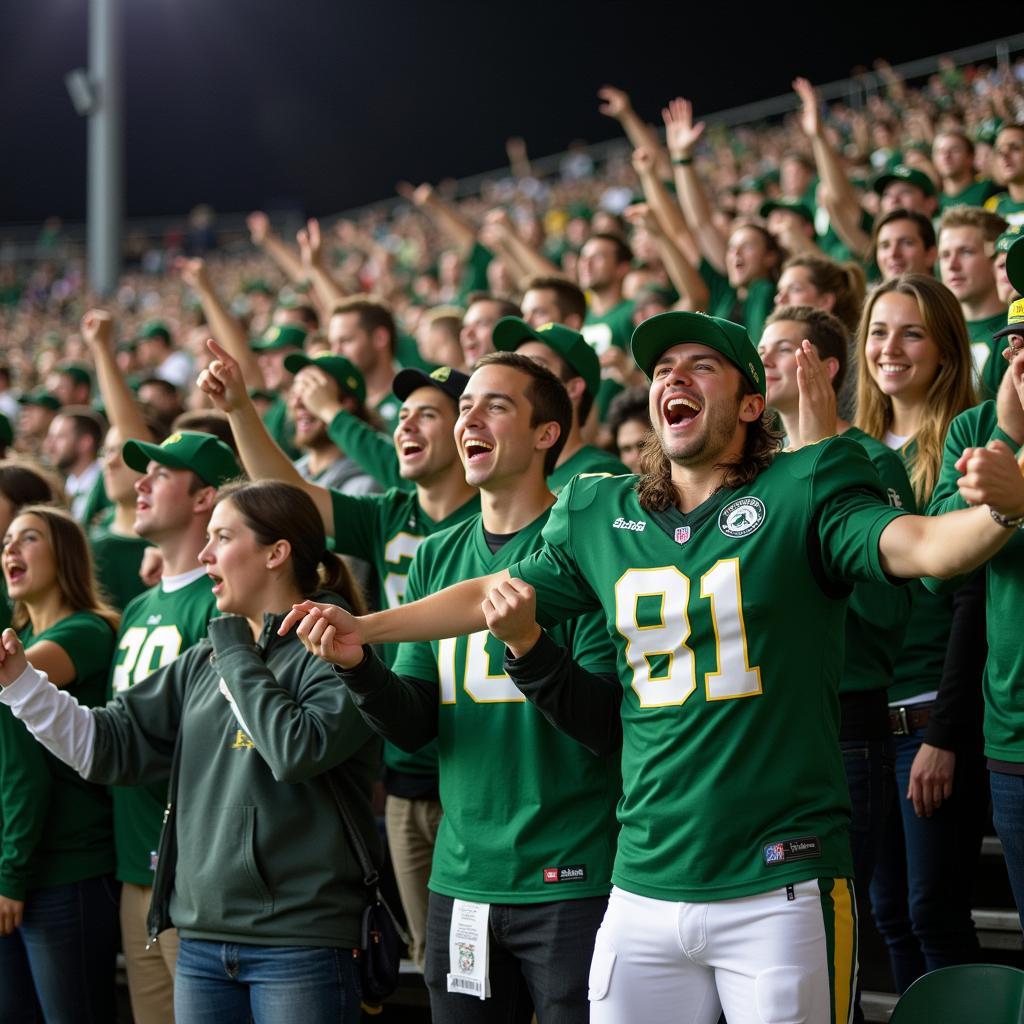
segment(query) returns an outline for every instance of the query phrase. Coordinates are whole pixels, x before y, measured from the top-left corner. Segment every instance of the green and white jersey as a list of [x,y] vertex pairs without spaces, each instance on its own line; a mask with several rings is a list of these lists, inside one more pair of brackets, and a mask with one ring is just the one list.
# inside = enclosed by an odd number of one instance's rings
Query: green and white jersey
[[99,525],[89,528],[88,537],[93,557],[96,578],[104,593],[116,609],[123,610],[132,599],[144,592],[147,588],[139,573],[145,550],[150,546],[149,542],[138,536],[127,536],[112,532],[108,526]]
[[982,398],[994,398],[998,391],[1002,377],[1008,365],[1002,354],[1007,345],[1007,337],[993,339],[993,334],[1007,326],[1007,313],[1005,311],[979,321],[966,321],[971,345],[971,352],[980,391]]
[[[856,584],[850,599],[845,628],[845,661],[840,683],[840,692],[862,691],[887,688],[892,680],[897,657],[902,646],[911,608],[911,595],[908,587],[895,587],[882,583],[861,582]],[[902,459],[887,446],[855,427],[850,427],[842,436],[858,443],[865,449],[880,478],[889,504],[896,508],[915,509],[914,495]]]
[[599,356],[613,346],[628,351],[633,329],[633,318],[634,304],[632,300],[624,299],[600,316],[588,308],[581,331],[585,339],[594,349]]
[[[1015,530],[1012,539],[986,564],[986,625],[988,653],[983,680],[985,754],[1000,761],[1024,763],[1024,688],[1019,684],[1024,675],[1024,649],[1017,633],[1021,594],[1024,587],[1024,534]],[[962,413],[952,421],[945,442],[942,467],[928,510],[929,514],[938,514],[966,507],[955,483],[961,476],[954,465],[966,447],[984,446],[993,440],[1000,440],[1016,451],[1016,442],[997,427],[996,402],[987,401]],[[927,581],[930,587],[944,589],[941,581]]]
[[1024,225],[1024,203],[1013,200],[1008,192],[1002,192],[986,201],[984,205],[986,209],[996,213],[1002,217],[1011,225]]
[[[424,539],[479,514],[479,496],[476,495],[442,521],[436,523],[423,512],[416,493],[394,488],[382,494],[351,496],[332,490],[334,547],[337,552],[367,560],[374,566],[380,585],[378,604],[381,609],[399,606],[405,598],[408,574],[413,558]],[[384,762],[390,769],[416,774],[435,774],[437,769],[436,751],[433,743],[414,753],[407,752],[390,743],[385,743]],[[386,644],[377,647],[378,655],[389,666],[394,663],[398,645]]]
[[840,437],[777,456],[769,468],[738,490],[717,492],[692,512],[650,513],[640,506],[632,477],[576,478],[563,491],[547,522],[544,548],[509,569],[536,588],[540,615],[558,619],[599,608],[617,649],[618,673],[624,687],[621,824],[613,883],[630,892],[671,902],[737,898],[815,877],[850,877],[849,796],[838,740],[844,621],[851,582],[886,582],[879,556],[879,536],[903,512],[887,503],[877,474],[860,444]]
[[[440,798],[445,813],[438,831],[429,888],[454,898],[520,904],[607,894],[615,845],[615,807],[620,791],[617,756],[599,758],[554,728],[503,672],[504,645],[484,630],[472,635],[432,642],[402,644],[393,671],[437,685],[439,702],[438,735]],[[422,544],[409,575],[408,600],[414,600],[461,581],[501,570],[540,548],[546,512],[492,554],[487,545],[479,516]],[[601,617],[591,614],[551,629],[552,640],[569,650],[579,666],[593,673],[614,673],[614,653]]]
[[558,466],[547,478],[547,486],[556,496],[570,479],[580,474],[592,474],[621,475],[629,472],[626,466],[617,459],[615,455],[591,445],[584,445],[564,463]]
[[[210,580],[203,568],[163,582],[133,599],[124,610],[110,680],[111,698],[143,682],[150,674],[169,663],[206,636],[208,620],[218,614]],[[113,787],[118,878],[122,881],[140,885],[151,885],[153,880],[151,854],[157,850],[166,801],[166,783],[133,787]]]

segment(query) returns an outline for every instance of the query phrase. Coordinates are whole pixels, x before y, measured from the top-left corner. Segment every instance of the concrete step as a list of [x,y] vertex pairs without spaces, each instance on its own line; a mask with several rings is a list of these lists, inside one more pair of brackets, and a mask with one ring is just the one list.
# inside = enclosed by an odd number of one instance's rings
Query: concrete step
[[1003,850],[1001,840],[996,836],[983,836],[981,852],[982,856],[1003,860]]
[[884,1024],[888,1022],[899,997],[894,994],[890,993],[863,991],[861,995],[861,1006],[867,1022]]
[[971,912],[982,948],[1016,951],[1024,951],[1024,936],[1016,910],[976,908]]

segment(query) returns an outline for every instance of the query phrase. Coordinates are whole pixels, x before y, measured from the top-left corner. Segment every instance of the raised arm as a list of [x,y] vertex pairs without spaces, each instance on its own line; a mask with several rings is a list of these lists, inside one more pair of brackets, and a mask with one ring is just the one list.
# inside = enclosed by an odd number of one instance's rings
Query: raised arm
[[634,204],[625,211],[626,219],[632,224],[643,227],[651,235],[670,280],[681,296],[677,308],[694,311],[708,308],[709,292],[707,286],[693,264],[688,261],[651,208],[646,204]]
[[693,160],[693,151],[704,130],[704,122],[693,123],[692,104],[687,100],[678,98],[671,101],[662,113],[666,128],[668,149],[672,162],[675,182],[686,222],[694,232],[702,255],[720,274],[725,272],[726,241],[713,222],[713,211],[706,191],[697,174]]
[[416,187],[406,182],[400,182],[396,187],[397,192],[433,221],[438,228],[459,251],[463,258],[468,257],[476,240],[476,232],[474,226],[453,207],[439,196],[430,184],[424,183]]
[[538,251],[523,240],[505,210],[495,209],[487,213],[481,237],[484,244],[490,248],[490,241],[497,244],[500,257],[507,260],[520,281],[536,276],[562,276],[562,271]]
[[123,440],[135,439],[145,441],[152,441],[153,437],[137,402],[116,363],[113,338],[113,321],[108,311],[93,309],[86,313],[81,322],[81,333],[93,359],[100,393],[109,423],[116,428]]
[[666,179],[670,176],[670,169],[665,152],[654,129],[640,118],[633,108],[628,94],[622,90],[607,84],[598,91],[598,95],[602,102],[599,106],[599,112],[619,122],[626,136],[634,148],[647,147],[654,153],[657,173]]
[[297,237],[302,263],[308,277],[312,283],[315,294],[320,303],[322,310],[329,314],[331,310],[346,298],[346,292],[335,280],[327,267],[320,225],[317,219],[309,218],[306,228],[298,230]]
[[655,214],[666,235],[695,268],[700,262],[700,249],[692,233],[681,208],[666,188],[658,171],[656,155],[647,146],[634,150],[632,161],[633,167],[638,176],[647,204]]
[[198,296],[213,337],[239,364],[244,377],[252,387],[262,387],[265,382],[255,354],[250,347],[247,334],[241,323],[229,313],[212,286],[204,259],[191,259],[179,258],[177,265],[183,280]]
[[268,215],[260,211],[255,211],[247,216],[247,224],[253,244],[264,251],[281,269],[292,282],[297,283],[306,281],[306,274],[300,257],[277,235],[271,229]]

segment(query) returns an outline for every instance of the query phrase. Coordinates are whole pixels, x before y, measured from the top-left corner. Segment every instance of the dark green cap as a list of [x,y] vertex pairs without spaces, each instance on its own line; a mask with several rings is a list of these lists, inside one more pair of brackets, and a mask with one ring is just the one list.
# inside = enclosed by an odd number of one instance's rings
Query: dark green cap
[[169,345],[171,342],[171,335],[169,330],[163,322],[159,321],[150,321],[143,325],[138,335],[139,340],[157,337],[162,337]]
[[334,379],[342,390],[356,398],[361,403],[365,402],[366,394],[366,385],[362,374],[347,358],[338,355],[326,354],[310,357],[303,353],[292,353],[285,358],[284,367],[293,374],[308,366],[315,366],[323,370]]
[[182,431],[171,434],[159,445],[136,440],[128,440],[122,447],[122,457],[127,465],[138,472],[146,473],[149,461],[153,461],[174,469],[191,470],[207,485],[218,487],[230,480],[242,476],[242,471],[231,448],[212,434],[194,431]]
[[72,362],[58,364],[54,368],[55,372],[68,376],[78,384],[92,384],[92,377],[88,368],[80,363]]
[[5,414],[0,413],[0,446],[5,448],[11,446],[14,440],[14,432],[11,422]]
[[656,360],[667,349],[679,344],[694,343],[703,344],[722,354],[738,368],[759,394],[765,395],[765,377],[763,363],[745,328],[725,319],[695,312],[669,311],[654,316],[644,321],[634,330],[631,341],[631,349],[636,364],[650,380]]
[[498,320],[493,330],[493,342],[497,350],[513,352],[526,341],[537,341],[551,348],[561,356],[584,381],[587,390],[593,398],[597,397],[601,379],[600,363],[597,354],[580,333],[560,324],[550,322],[535,329],[518,317],[509,316]]
[[1010,225],[998,238],[995,245],[995,253],[1008,252],[1013,244],[1021,235],[1024,230],[1024,226],[1020,225]]
[[759,212],[761,217],[765,219],[775,210],[786,210],[798,215],[813,226],[814,222],[814,214],[807,204],[799,200],[780,198],[766,201],[761,205]]
[[41,388],[37,388],[20,396],[18,399],[19,404],[23,405],[43,407],[52,411],[58,411],[61,407],[61,402],[57,397]]
[[902,181],[917,187],[928,197],[936,196],[936,187],[931,178],[921,170],[902,164],[897,164],[893,168],[878,175],[873,182],[873,189],[880,197],[889,183],[896,181]]
[[306,328],[292,324],[284,324],[282,325],[274,325],[267,329],[259,339],[251,343],[251,348],[257,352],[279,351],[288,348],[303,349],[307,335]]
[[274,293],[267,281],[261,278],[256,278],[247,280],[242,284],[242,292],[245,294],[251,294],[258,293],[269,297],[273,297]]

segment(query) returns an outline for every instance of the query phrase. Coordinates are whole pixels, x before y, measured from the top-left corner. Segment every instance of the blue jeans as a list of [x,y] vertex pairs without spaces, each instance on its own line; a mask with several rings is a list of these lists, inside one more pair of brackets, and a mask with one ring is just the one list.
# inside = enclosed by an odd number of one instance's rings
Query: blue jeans
[[32,890],[25,902],[23,924],[11,935],[0,938],[0,1020],[7,1024],[34,1024],[45,1019],[46,1024],[107,1024],[116,1018],[115,997],[115,960],[118,947],[119,884],[110,875],[75,883]]
[[1024,776],[1014,775],[990,771],[990,782],[993,812],[993,823],[1002,844],[1009,879],[1020,919],[1024,927]]
[[484,1001],[469,995],[447,992],[446,978],[450,961],[449,939],[453,898],[430,891],[428,905],[426,961],[424,979],[429,990],[433,1024],[523,1024],[530,1021],[534,1008],[539,1024],[585,1024],[589,1021],[588,978],[596,935],[609,901],[605,896],[525,904],[491,904],[489,920],[489,976],[492,996]]
[[897,992],[902,993],[921,974],[943,967],[978,961],[979,947],[971,916],[973,888],[988,804],[988,792],[983,759],[977,754],[957,754],[952,795],[930,818],[916,817],[912,802],[906,797],[913,760],[924,739],[924,728],[905,736],[895,737],[897,790],[888,812],[882,851],[870,891],[876,926],[887,944]]
[[[886,812],[895,794],[894,759],[894,748],[891,740],[855,741],[840,742],[852,807],[850,838],[854,867],[855,892],[858,920],[866,922],[871,911],[868,894],[881,849]],[[858,979],[853,1020],[858,1024],[864,1020],[860,1002],[861,985]]]
[[359,965],[352,950],[323,947],[276,947],[217,942],[181,938],[175,980],[174,1002],[176,1024],[272,1024],[356,1024],[361,1019]]

